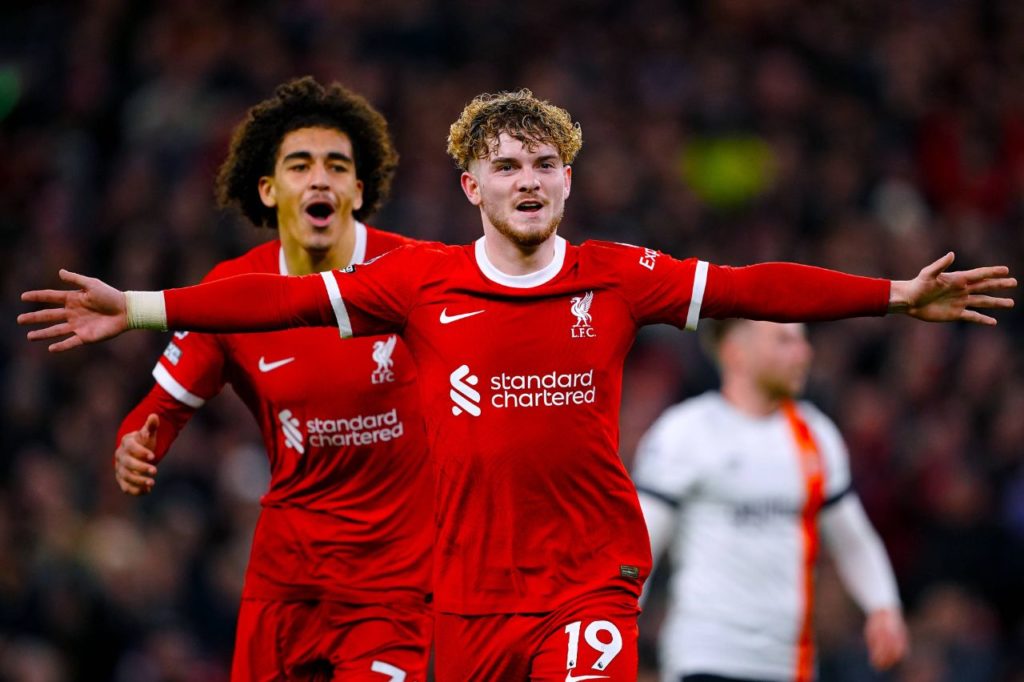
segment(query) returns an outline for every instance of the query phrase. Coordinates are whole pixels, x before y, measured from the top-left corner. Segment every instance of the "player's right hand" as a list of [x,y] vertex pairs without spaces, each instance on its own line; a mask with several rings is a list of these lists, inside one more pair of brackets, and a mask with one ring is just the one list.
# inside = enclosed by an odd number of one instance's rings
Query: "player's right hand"
[[114,457],[116,481],[124,493],[135,496],[149,494],[154,487],[157,467],[151,463],[155,458],[156,439],[159,420],[157,414],[150,414],[142,428],[124,435]]
[[20,296],[23,301],[49,304],[53,307],[19,315],[17,319],[20,325],[50,324],[50,326],[28,332],[28,340],[46,340],[61,337],[69,337],[48,346],[52,353],[71,349],[87,343],[93,343],[111,338],[128,329],[126,302],[124,293],[95,278],[91,278],[62,269],[59,274],[62,280],[80,288],[76,290],[38,290],[25,292]]
[[865,624],[864,632],[870,660],[873,667],[880,671],[887,670],[900,661],[905,657],[909,649],[907,628],[899,608],[883,608],[876,610],[869,614]]

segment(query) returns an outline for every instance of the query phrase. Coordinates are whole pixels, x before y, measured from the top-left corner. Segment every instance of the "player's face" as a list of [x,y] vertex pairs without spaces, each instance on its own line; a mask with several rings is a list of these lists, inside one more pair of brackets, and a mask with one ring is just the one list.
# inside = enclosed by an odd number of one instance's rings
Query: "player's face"
[[283,242],[296,243],[307,251],[325,253],[336,247],[344,235],[351,232],[354,220],[352,213],[362,206],[362,182],[357,179],[352,144],[348,134],[332,128],[311,127],[297,129],[287,133],[281,142],[275,163],[273,175],[261,177],[259,186],[260,196],[266,206],[276,208],[280,236]]
[[485,230],[490,227],[520,246],[530,247],[539,245],[552,236],[561,220],[571,184],[571,167],[563,164],[556,147],[549,143],[535,143],[532,149],[508,134],[502,133],[486,158],[474,160],[470,165],[470,171],[462,174],[462,187],[467,197],[473,205],[480,207]]
[[759,386],[773,398],[797,396],[804,390],[813,353],[806,336],[805,327],[801,324],[783,324],[767,322],[749,322],[749,365]]

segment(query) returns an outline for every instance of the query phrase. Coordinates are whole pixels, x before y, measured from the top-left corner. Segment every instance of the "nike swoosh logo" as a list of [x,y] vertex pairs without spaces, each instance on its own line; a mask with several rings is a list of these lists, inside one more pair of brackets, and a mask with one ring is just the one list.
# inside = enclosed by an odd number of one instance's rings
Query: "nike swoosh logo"
[[448,316],[446,308],[441,311],[440,318],[440,324],[448,324],[470,317],[483,313],[486,310],[479,310],[466,313]]
[[573,676],[570,670],[565,677],[566,682],[579,682],[585,680],[602,679],[606,679],[610,676],[602,675],[593,675]]
[[277,361],[267,363],[261,355],[258,365],[260,371],[266,373],[285,365],[295,360],[295,357],[290,357]]

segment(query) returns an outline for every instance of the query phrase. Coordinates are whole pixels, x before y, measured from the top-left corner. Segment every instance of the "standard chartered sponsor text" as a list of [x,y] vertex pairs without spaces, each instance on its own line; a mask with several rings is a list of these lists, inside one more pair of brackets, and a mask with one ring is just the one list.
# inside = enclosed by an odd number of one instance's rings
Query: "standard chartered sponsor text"
[[596,388],[593,382],[593,369],[583,372],[563,373],[555,371],[544,374],[528,374],[516,375],[504,373],[491,377],[490,381],[492,406],[499,409],[521,407],[559,406],[593,404],[596,399]]
[[354,417],[326,419],[314,418],[306,421],[306,428],[309,435],[309,444],[314,447],[329,447],[362,446],[393,440],[404,435],[404,423],[399,419],[396,407],[387,412],[371,415],[358,415]]

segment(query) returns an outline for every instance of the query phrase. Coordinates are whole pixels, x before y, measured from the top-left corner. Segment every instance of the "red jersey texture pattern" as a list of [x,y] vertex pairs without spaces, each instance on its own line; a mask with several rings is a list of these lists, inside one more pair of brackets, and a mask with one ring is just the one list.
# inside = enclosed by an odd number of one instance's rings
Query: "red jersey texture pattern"
[[[242,597],[271,600],[329,599],[353,603],[424,602],[429,589],[432,538],[431,471],[427,455],[413,361],[401,339],[394,334],[343,341],[331,328],[301,328],[252,334],[176,333],[153,372],[159,385],[184,404],[195,409],[230,383],[257,419],[270,461],[271,484],[263,498]],[[216,267],[205,281],[246,273],[288,273],[277,239]],[[355,263],[411,242],[406,238],[357,224]]]

